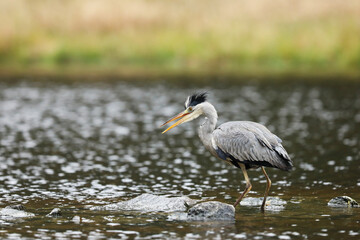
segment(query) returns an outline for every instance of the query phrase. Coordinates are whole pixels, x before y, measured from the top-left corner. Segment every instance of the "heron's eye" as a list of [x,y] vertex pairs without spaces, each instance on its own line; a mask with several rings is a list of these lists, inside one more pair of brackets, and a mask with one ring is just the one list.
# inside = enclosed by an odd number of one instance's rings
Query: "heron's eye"
[[188,108],[189,111],[193,111],[193,108],[191,107]]

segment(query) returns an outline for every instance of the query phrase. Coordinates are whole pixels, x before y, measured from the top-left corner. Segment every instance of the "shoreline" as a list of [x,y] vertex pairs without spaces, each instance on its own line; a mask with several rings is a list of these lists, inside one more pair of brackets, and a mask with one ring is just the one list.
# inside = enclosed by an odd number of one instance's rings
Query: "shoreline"
[[159,81],[193,83],[219,83],[224,82],[229,83],[252,82],[256,81],[263,82],[269,81],[290,82],[360,82],[360,71],[356,72],[340,71],[315,71],[311,70],[307,71],[298,71],[294,70],[284,71],[272,71],[268,69],[259,69],[259,71],[248,71],[241,69],[237,71],[215,70],[211,71],[207,70],[203,71],[186,69],[182,70],[166,70],[143,68],[123,69],[119,68],[115,69],[111,68],[99,68],[91,66],[85,67],[70,67],[42,68],[36,67],[32,68],[26,67],[22,68],[18,67],[0,67],[0,81],[9,80],[42,80],[83,81],[109,81],[125,80],[138,82],[145,81]]

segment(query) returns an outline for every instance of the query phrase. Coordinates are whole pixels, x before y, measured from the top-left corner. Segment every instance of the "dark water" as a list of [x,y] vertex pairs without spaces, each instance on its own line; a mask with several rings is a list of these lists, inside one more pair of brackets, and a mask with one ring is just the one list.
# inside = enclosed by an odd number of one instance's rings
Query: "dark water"
[[[211,200],[233,203],[245,185],[241,171],[214,158],[203,148],[197,136],[197,121],[180,126],[163,135],[158,127],[171,116],[182,110],[186,96],[199,88],[190,88],[158,84],[102,83],[84,83],[68,84],[45,82],[23,82],[17,83],[1,82],[0,90],[0,207],[16,204],[23,204],[36,217],[13,220],[0,219],[0,238],[135,238],[202,238],[302,239],[307,238],[358,239],[360,234],[360,208],[340,209],[327,207],[327,202],[335,196],[348,195],[360,202],[360,84],[312,84],[256,83],[211,87],[204,88],[210,92],[210,100],[218,110],[220,123],[232,120],[250,120],[262,123],[283,139],[285,147],[293,159],[295,167],[291,173],[268,168],[268,173],[273,183],[270,194],[288,202],[283,210],[260,213],[259,207],[239,206],[236,211],[236,222],[186,222],[170,220],[165,213],[115,212],[89,211],[89,206],[108,204],[132,198],[144,193],[171,196],[187,196],[194,199]],[[263,195],[266,181],[260,170],[253,170],[248,173],[254,186],[248,197],[259,197]],[[57,206],[63,210],[63,217],[54,219],[44,216]]]

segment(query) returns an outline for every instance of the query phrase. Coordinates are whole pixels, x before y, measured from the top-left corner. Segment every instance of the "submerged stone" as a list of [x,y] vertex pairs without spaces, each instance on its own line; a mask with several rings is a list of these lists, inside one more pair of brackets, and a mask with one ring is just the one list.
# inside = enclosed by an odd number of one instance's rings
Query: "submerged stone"
[[[284,209],[287,202],[277,197],[268,197],[265,206],[265,210],[272,211],[280,211]],[[263,197],[258,198],[252,197],[247,197],[243,199],[242,200],[240,203],[241,206],[261,206],[263,201]]]
[[62,216],[62,213],[60,208],[54,208],[50,213],[45,216],[52,217],[58,217]]
[[26,210],[24,206],[20,204],[16,205],[11,205],[4,208],[11,209],[12,209],[24,211]]
[[[21,205],[13,205],[0,209],[0,217],[13,218],[20,218],[31,217],[35,216],[35,214],[27,212],[26,212],[23,210],[19,210],[19,208],[22,209],[26,209]],[[23,207],[18,207],[21,206]]]
[[128,211],[132,211],[153,212],[171,212],[186,211],[190,205],[191,207],[198,202],[187,197],[171,197],[159,196],[151,194],[144,194],[132,199],[114,204],[111,204],[103,206],[98,206],[90,208],[92,210],[107,210]]
[[75,224],[88,223],[92,223],[96,221],[89,219],[82,217],[81,217],[77,215],[73,217],[72,220]]
[[187,215],[187,220],[234,220],[235,218],[235,208],[231,205],[215,201],[211,201],[207,202],[199,203],[188,210]]
[[359,207],[359,205],[355,200],[348,196],[339,196],[332,199],[328,202],[328,206],[333,207]]

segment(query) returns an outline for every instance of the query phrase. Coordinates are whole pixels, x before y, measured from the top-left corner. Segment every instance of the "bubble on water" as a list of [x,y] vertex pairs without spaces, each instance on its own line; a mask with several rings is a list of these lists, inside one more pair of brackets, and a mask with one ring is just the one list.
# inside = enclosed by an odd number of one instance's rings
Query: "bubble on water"
[[119,156],[117,155],[112,155],[108,157],[108,160],[111,161],[115,161],[119,159]]
[[328,235],[328,233],[316,233],[314,234],[322,237],[327,237]]
[[247,233],[238,233],[240,234],[236,234],[232,236],[233,238],[238,239],[247,239],[248,238],[246,234]]
[[16,185],[18,183],[18,179],[14,178],[11,176],[7,176],[7,181],[6,179],[5,184],[10,185]]
[[360,233],[358,232],[356,232],[352,230],[350,230],[349,233],[350,236],[355,236],[360,235]]
[[331,182],[323,182],[322,184],[326,186],[334,184]]
[[345,166],[335,166],[334,171],[337,172],[346,170],[348,168]]
[[300,168],[301,168],[306,171],[314,171],[315,169],[315,168],[312,164],[303,162],[304,163],[300,163]]
[[277,235],[275,233],[269,232],[270,233],[265,233],[262,235],[269,237],[274,237]]
[[291,186],[291,182],[284,180],[279,180],[281,181],[277,181],[274,183],[272,184],[275,186],[279,185],[280,186]]
[[279,234],[278,239],[280,239],[287,240],[292,238],[288,235],[282,235],[284,234],[280,235]]
[[121,180],[121,181],[125,183],[129,183],[133,182],[133,180],[129,178],[125,178]]
[[78,171],[80,171],[80,164],[77,162],[72,162],[68,163],[66,166],[62,166],[61,169],[63,172],[70,173],[74,173]]
[[134,156],[129,155],[125,155],[121,160],[126,162],[135,163],[136,162],[136,158],[132,157]]
[[54,170],[52,169],[46,168],[45,170],[44,168],[44,172],[47,174],[52,175],[54,174]]
[[331,160],[326,163],[330,166],[331,166],[335,165],[335,161]]
[[130,132],[129,128],[122,126],[117,126],[114,130],[115,133],[119,135],[128,135]]

